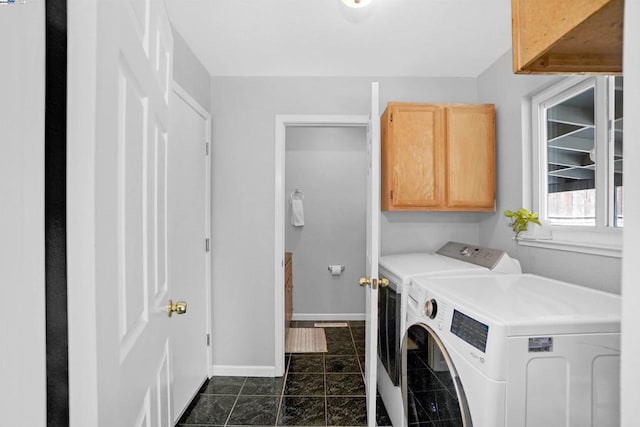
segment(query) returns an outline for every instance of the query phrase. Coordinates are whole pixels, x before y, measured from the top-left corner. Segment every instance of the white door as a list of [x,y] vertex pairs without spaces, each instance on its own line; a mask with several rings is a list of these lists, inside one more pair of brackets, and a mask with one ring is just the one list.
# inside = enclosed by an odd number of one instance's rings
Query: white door
[[173,297],[168,274],[167,173],[169,145],[169,105],[173,44],[171,29],[163,0],[74,0],[69,3],[70,20],[69,115],[68,159],[69,223],[70,410],[71,424],[101,427],[158,426],[172,426],[170,326],[166,303]]
[[176,144],[169,137],[169,104],[173,46],[171,30],[163,1],[120,0],[119,17],[117,72],[114,88],[117,92],[118,129],[117,156],[114,163],[105,165],[105,174],[115,173],[117,181],[117,232],[113,237],[114,249],[117,254],[117,287],[119,343],[119,426],[172,425],[171,396],[170,318],[167,312],[167,303],[172,296],[172,286],[168,274],[168,199],[167,176],[169,144]]
[[373,82],[371,89],[371,105],[370,122],[368,132],[368,155],[369,165],[367,185],[366,264],[366,274],[371,283],[366,287],[366,323],[365,374],[368,426],[372,427],[376,426],[377,364],[378,287],[378,267],[380,236],[379,224],[380,208],[380,138],[379,93],[378,82]]
[[187,312],[171,320],[171,333],[170,346],[174,404],[173,420],[177,421],[208,375],[207,339],[208,297],[206,289],[207,263],[208,251],[206,209],[208,146],[208,118],[181,89],[175,86],[170,99],[171,122],[167,155],[168,165],[168,275],[173,297],[187,302]]

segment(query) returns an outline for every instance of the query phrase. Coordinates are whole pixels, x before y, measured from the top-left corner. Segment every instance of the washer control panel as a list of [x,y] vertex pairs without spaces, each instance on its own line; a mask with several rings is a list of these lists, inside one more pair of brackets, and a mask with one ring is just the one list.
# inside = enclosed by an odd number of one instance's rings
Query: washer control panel
[[459,311],[454,309],[451,325],[451,332],[466,342],[484,353],[486,352],[486,347],[489,330],[489,326],[470,317]]
[[496,249],[488,248],[455,242],[448,242],[436,252],[438,254],[469,263],[484,267],[490,269],[494,269],[495,267],[505,254],[505,251]]

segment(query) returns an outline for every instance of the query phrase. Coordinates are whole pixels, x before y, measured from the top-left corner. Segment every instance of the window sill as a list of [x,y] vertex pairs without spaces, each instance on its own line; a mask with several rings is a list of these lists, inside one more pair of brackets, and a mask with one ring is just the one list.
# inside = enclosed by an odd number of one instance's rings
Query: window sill
[[553,228],[553,238],[541,239],[523,236],[517,240],[518,245],[525,246],[588,254],[618,258],[622,258],[622,230],[616,230],[609,232],[595,232],[557,229]]

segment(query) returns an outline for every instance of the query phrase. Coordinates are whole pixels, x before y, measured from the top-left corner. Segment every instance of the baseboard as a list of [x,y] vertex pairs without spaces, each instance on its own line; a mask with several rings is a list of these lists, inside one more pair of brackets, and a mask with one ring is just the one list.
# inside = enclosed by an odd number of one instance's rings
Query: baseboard
[[259,377],[275,377],[275,366],[247,366],[225,365],[214,365],[210,368],[214,376],[236,376]]
[[311,321],[315,320],[322,321],[363,321],[366,317],[365,313],[333,313],[329,314],[323,313],[294,313],[291,320],[306,321]]

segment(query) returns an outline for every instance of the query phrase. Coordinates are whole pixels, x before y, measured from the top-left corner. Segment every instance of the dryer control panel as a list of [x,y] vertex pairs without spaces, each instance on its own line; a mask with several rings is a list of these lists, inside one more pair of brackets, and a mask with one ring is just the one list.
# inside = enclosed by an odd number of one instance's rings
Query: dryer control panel
[[488,248],[455,242],[448,242],[436,252],[439,254],[451,258],[484,267],[493,270],[504,256],[508,256],[505,251],[496,249]]

